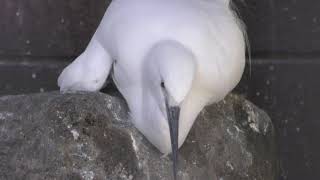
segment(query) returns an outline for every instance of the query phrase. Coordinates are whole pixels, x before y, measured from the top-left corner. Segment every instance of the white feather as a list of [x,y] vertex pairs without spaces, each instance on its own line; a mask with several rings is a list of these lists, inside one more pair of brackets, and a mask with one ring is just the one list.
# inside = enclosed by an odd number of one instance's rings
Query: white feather
[[245,63],[245,45],[243,33],[237,19],[229,7],[229,0],[114,0],[110,5],[86,51],[81,55],[69,66],[63,72],[59,78],[59,85],[62,90],[100,90],[109,72],[112,63],[114,63],[114,72],[113,77],[119,90],[125,98],[129,106],[134,124],[160,151],[167,154],[171,152],[170,135],[164,107],[164,100],[160,84],[164,82],[172,99],[172,103],[178,104],[181,108],[179,123],[179,147],[183,143],[198,114],[205,105],[221,100],[236,86],[242,75]]

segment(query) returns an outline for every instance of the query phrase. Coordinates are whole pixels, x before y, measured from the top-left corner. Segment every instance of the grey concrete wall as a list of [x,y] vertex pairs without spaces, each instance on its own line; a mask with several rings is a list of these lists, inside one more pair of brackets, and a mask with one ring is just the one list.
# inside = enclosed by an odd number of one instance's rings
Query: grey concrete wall
[[80,53],[84,48],[90,39],[91,35],[93,34],[110,1],[98,0],[19,0],[0,0],[0,55],[21,56],[44,56],[65,57],[74,56]]

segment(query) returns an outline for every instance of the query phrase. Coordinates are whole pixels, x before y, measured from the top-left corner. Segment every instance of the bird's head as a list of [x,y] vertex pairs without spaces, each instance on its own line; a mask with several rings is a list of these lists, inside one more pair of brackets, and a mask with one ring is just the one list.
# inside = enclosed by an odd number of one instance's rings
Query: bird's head
[[165,41],[154,46],[150,51],[146,59],[149,61],[147,68],[149,72],[146,78],[154,101],[161,111],[163,117],[168,121],[170,132],[171,145],[173,157],[174,165],[175,166],[177,156],[178,144],[178,140],[180,108],[183,102],[187,97],[192,87],[196,69],[196,65],[193,53],[179,43],[170,41]]
[[164,105],[166,100],[169,107],[179,107],[186,97],[191,89],[196,69],[196,65],[194,60],[194,56],[191,51],[190,51],[179,43],[170,41],[165,41],[154,46],[150,51],[147,57],[148,60],[152,59],[152,61],[149,61],[147,68],[148,68],[147,79],[149,86],[152,87],[153,94],[157,100],[158,104],[160,107]]

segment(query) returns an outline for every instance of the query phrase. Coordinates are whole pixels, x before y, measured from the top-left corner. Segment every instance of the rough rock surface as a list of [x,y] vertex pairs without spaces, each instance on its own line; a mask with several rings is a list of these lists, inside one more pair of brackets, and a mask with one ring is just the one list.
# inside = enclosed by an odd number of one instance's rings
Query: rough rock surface
[[[55,92],[49,93],[0,97],[0,179],[13,180],[25,179],[30,180],[46,179],[85,180],[172,180],[172,163],[169,156],[163,157],[134,127],[128,119],[128,112],[125,102],[120,98],[98,93],[61,94]],[[273,180],[277,179],[278,168],[275,135],[271,121],[267,115],[251,103],[236,95],[230,95],[224,101],[207,107],[201,112],[186,141],[179,151],[178,179],[187,180]]]

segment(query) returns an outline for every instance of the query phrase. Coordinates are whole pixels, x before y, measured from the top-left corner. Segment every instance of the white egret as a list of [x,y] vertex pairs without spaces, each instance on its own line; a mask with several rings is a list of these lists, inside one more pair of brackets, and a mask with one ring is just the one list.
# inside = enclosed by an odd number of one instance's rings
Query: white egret
[[164,154],[172,153],[174,174],[176,180],[176,172],[177,150],[184,142],[198,114],[206,105],[220,101],[236,86],[242,76],[245,64],[245,39],[240,22],[230,8],[230,0],[114,0],[108,8],[99,26],[86,49],[74,62],[64,69],[58,80],[61,91],[97,91],[101,89],[111,69],[115,84],[126,100],[130,110],[132,121],[148,140]]

